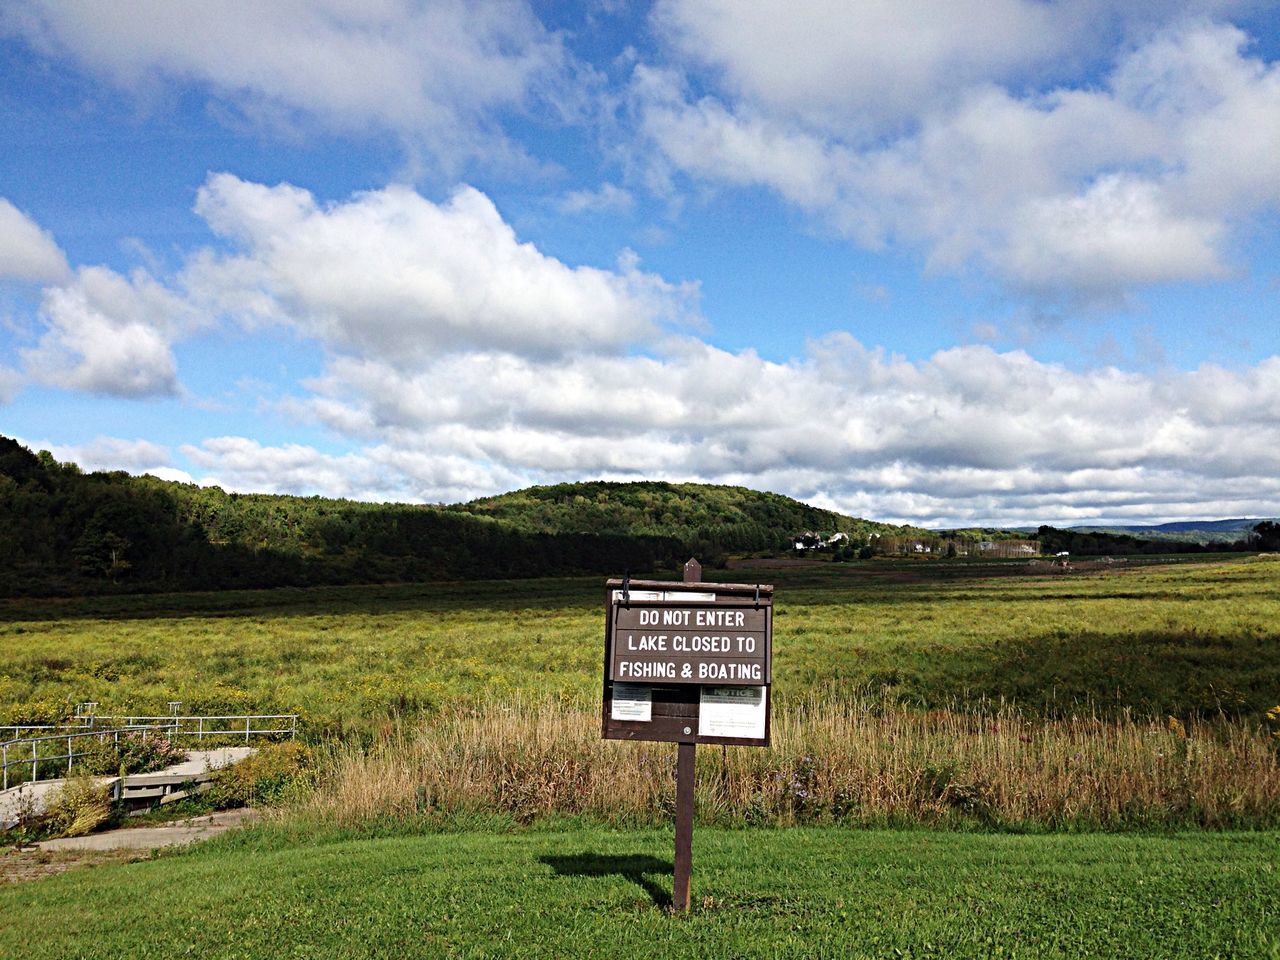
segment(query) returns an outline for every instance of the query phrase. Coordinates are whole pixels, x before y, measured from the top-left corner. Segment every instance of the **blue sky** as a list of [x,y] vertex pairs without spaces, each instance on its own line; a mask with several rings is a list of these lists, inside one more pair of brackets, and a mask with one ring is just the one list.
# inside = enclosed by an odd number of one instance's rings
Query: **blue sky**
[[131,2],[11,0],[0,14],[0,432],[90,468],[131,470],[241,490],[448,503],[533,484],[599,478],[697,480],[769,489],[861,516],[934,525],[1123,522],[1280,514],[1280,14],[1276,3],[971,0],[593,2]]

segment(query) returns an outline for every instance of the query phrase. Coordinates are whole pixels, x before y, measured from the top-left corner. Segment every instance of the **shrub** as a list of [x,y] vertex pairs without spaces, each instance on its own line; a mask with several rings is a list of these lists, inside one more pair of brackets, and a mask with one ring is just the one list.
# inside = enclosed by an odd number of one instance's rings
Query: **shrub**
[[110,775],[144,773],[160,770],[186,759],[186,752],[164,736],[145,732],[130,732],[119,737],[117,742],[105,737],[97,739],[77,764],[77,769],[83,773],[99,775]]
[[49,799],[43,817],[48,835],[72,837],[86,835],[110,818],[112,810],[109,786],[99,785],[92,777],[82,776],[67,780],[60,790]]
[[295,740],[283,743],[268,745],[244,760],[218,771],[206,798],[215,808],[222,809],[233,807],[269,805],[278,804],[291,798],[303,788],[315,784],[315,766],[311,750],[305,745]]
[[44,838],[46,834],[44,820],[39,812],[33,791],[25,785],[19,787],[16,793],[9,801],[10,824],[6,827],[0,827],[0,845],[24,846]]

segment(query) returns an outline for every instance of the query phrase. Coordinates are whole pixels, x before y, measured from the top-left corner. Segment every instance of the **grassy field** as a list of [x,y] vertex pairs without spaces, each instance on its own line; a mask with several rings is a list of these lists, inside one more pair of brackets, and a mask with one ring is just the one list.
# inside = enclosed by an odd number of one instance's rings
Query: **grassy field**
[[[313,734],[372,733],[392,715],[429,712],[470,700],[528,694],[588,705],[598,694],[603,620],[601,579],[592,578],[121,597],[86,600],[13,600],[0,603],[0,722],[32,722],[63,717],[80,700],[97,700],[102,712],[161,712],[176,699],[190,712],[301,712]],[[1066,716],[1082,708],[1179,717],[1241,715],[1258,719],[1280,700],[1280,558],[1254,558],[1152,566],[1118,565],[1113,569],[1066,575],[1032,575],[1014,566],[879,561],[776,570],[716,572],[718,578],[776,583],[775,692],[780,704],[833,687],[886,690],[897,700],[928,706],[1009,698],[1030,715]]]
[[7,602],[0,604],[0,723],[55,718],[89,698],[104,712],[161,710],[174,699],[193,712],[302,712],[314,749],[289,805],[268,824],[185,852],[0,887],[0,956],[49,957],[610,957],[1255,957],[1280,959],[1275,903],[1280,861],[1280,755],[1265,712],[1280,703],[1280,558],[1241,558],[1058,574],[1005,565],[894,562],[728,571],[714,577],[776,584],[774,748],[700,749],[693,914],[670,916],[671,833],[673,766],[671,745],[602,742],[597,735],[604,587],[600,578]]
[[510,834],[479,832],[371,839],[293,839],[263,829],[153,861],[89,870],[0,889],[0,955],[66,960],[118,956],[137,958],[428,957],[812,957],[1247,958],[1280,958],[1280,928],[1274,910],[1280,844],[1274,834],[1180,834],[1168,836],[1017,836],[799,829],[783,831],[700,831],[695,835],[694,909],[688,917],[669,914],[671,836],[661,831],[621,833],[580,828]]
[[[827,695],[774,711],[772,748],[699,749],[696,800],[698,823],[733,827],[837,824],[848,826],[923,825],[964,829],[1027,831],[1280,827],[1280,742],[1245,723],[1176,723],[1090,716],[1028,720],[1008,709],[984,713],[906,708],[882,697]],[[462,708],[398,727],[372,744],[338,744],[322,752],[320,784],[297,799],[295,814],[318,825],[392,823],[405,830],[431,829],[459,818],[495,815],[519,825],[570,814],[621,828],[670,824],[674,806],[673,745],[600,740],[598,709],[528,700]]]

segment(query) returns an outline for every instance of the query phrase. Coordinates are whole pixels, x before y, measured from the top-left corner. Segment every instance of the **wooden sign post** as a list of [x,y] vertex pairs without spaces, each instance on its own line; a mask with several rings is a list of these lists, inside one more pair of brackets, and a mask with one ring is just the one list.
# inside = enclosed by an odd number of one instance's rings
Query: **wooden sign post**
[[696,559],[685,564],[683,583],[610,579],[606,585],[606,620],[602,717],[602,738],[676,742],[677,754],[673,910],[687,911],[690,895],[696,747],[698,743],[768,746],[770,739],[773,586],[769,585],[705,583]]

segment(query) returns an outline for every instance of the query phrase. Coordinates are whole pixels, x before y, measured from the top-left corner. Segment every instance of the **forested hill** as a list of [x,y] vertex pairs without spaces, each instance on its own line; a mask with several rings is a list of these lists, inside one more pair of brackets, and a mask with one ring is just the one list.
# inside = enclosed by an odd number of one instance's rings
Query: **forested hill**
[[77,593],[98,590],[193,589],[380,582],[670,570],[692,554],[712,564],[727,552],[790,550],[790,537],[808,531],[828,535],[841,530],[861,543],[869,532],[896,529],[810,507],[785,497],[734,487],[654,483],[591,483],[536,488],[455,507],[363,503],[314,497],[243,494],[115,472],[88,473],[0,436],[0,595]]
[[603,533],[541,533],[524,530],[511,523],[429,506],[363,503],[314,497],[247,495],[117,472],[84,473],[74,464],[61,464],[45,451],[37,455],[8,438],[0,437],[0,596],[23,594],[70,594],[108,590],[202,589],[535,576],[580,573],[646,572],[681,562],[686,546],[675,538]]
[[1278,518],[1258,518],[1252,519],[1238,518],[1234,519],[1174,522],[1155,525],[1110,526],[1104,525],[1083,526],[1079,525],[1070,527],[1070,531],[1083,534],[1098,533],[1126,535],[1148,541],[1168,541],[1201,544],[1234,544],[1248,540],[1258,523],[1268,520],[1274,521]]
[[452,511],[505,521],[531,533],[580,533],[595,532],[676,538],[704,552],[778,550],[789,549],[791,536],[808,531],[828,535],[844,531],[854,542],[865,542],[870,533],[892,534],[908,529],[846,516],[811,506],[782,495],[733,486],[688,483],[600,481],[533,487],[448,508]]

